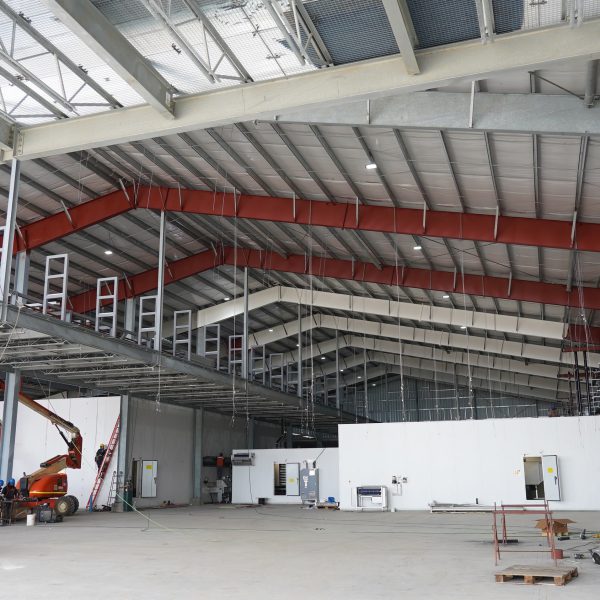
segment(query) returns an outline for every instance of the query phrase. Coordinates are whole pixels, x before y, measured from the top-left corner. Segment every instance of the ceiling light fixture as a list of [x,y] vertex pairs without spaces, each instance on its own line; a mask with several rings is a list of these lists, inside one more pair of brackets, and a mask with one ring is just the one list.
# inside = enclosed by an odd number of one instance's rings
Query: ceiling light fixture
[[356,378],[361,379],[362,379],[362,375],[361,377],[360,375]]
[[107,255],[112,255],[113,253],[113,251],[108,249],[104,251],[104,254]]
[[373,162],[370,163],[366,165],[366,167],[367,170],[372,170],[377,169],[377,164]]
[[460,325],[460,329],[465,330],[467,329],[467,326],[466,325],[462,325],[461,327]]
[[443,297],[443,299],[448,299],[451,297],[447,294],[444,294]]
[[273,329],[271,328],[268,329],[269,332],[273,332]]
[[423,248],[422,247],[421,245],[415,245],[412,250],[419,251]]
[[229,301],[230,299],[230,297],[226,296],[225,298],[224,296],[224,301]]
[[345,369],[340,369],[340,372],[343,372],[344,370]]
[[323,356],[322,355],[321,360],[326,360],[326,358],[327,357]]

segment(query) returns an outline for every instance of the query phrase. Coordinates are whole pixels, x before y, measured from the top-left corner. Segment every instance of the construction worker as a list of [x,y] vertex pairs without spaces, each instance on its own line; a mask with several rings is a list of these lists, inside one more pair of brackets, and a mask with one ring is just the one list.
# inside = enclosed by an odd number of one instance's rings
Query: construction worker
[[101,467],[106,453],[106,448],[105,444],[101,443],[98,450],[97,451],[95,457],[95,461],[99,471]]
[[2,494],[5,500],[11,501],[17,499],[19,495],[19,491],[16,487],[14,478],[10,478],[5,485],[2,490]]
[[0,479],[0,526],[1,526],[5,524],[5,505],[4,498],[2,492],[4,485],[4,480]]
[[225,465],[225,459],[223,454],[224,453],[220,452],[216,459],[216,462],[217,480],[221,480],[223,476],[223,469]]
[[18,499],[19,495],[19,491],[16,487],[14,478],[10,478],[7,482],[7,484],[2,487],[0,499],[0,524],[4,525],[12,523],[13,505],[14,501]]

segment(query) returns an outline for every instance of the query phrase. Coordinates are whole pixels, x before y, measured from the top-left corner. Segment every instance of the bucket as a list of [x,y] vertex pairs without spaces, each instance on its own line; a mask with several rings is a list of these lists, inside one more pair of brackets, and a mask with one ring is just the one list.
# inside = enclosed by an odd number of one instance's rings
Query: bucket
[[563,549],[554,549],[551,554],[553,559],[563,559]]
[[34,526],[35,524],[36,519],[36,515],[32,513],[33,514],[27,514],[26,519],[26,525],[29,526]]

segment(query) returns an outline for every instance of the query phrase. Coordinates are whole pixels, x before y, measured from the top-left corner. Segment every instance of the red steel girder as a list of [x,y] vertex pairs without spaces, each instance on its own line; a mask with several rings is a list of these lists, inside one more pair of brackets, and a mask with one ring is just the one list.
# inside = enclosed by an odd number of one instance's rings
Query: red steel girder
[[127,195],[122,191],[113,192],[25,226],[20,230],[23,237],[15,236],[15,250],[32,249],[113,217],[134,208],[146,208],[212,216],[235,217],[246,219],[386,233],[393,233],[435,238],[445,238],[495,243],[524,245],[568,250],[574,248],[581,251],[600,252],[600,223],[573,223],[569,221],[502,216],[469,213],[360,205],[263,196],[235,195],[229,193],[146,186],[137,186],[135,195],[132,187],[127,189]]
[[203,191],[154,187],[145,189],[140,194],[139,206],[161,210],[182,211],[187,213],[298,224],[387,233],[394,233],[436,238],[446,238],[494,243],[523,245],[563,249],[600,252],[600,224],[590,223],[576,223],[575,231],[571,221],[502,216],[488,215],[472,213],[412,209],[315,201],[275,197],[268,197]]
[[134,207],[133,189],[129,188],[126,194],[124,190],[118,190],[86,202],[52,215],[33,222],[20,228],[20,235],[15,235],[14,252],[33,249],[62,238],[127,212]]
[[[328,258],[294,255],[284,258],[273,252],[238,248],[237,253],[233,247],[224,247],[216,254],[210,250],[170,263],[165,272],[165,285],[224,264],[234,266],[325,277],[329,277],[362,282],[454,293],[557,305],[579,307],[582,299],[586,309],[600,309],[600,288],[575,288],[568,293],[564,285],[514,279],[466,274],[455,277],[453,272],[436,271],[406,267],[384,266],[379,270],[373,264]],[[157,288],[157,269],[151,269],[119,281],[119,299],[142,295]],[[73,311],[82,313],[95,309],[95,289],[70,298]]]
[[[578,307],[582,300],[585,308],[594,309],[600,306],[600,288],[575,288],[569,293],[563,285],[524,280],[512,279],[468,274],[455,276],[454,272],[437,271],[407,267],[383,266],[381,270],[369,263],[349,261],[329,258],[313,257],[309,259],[303,255],[294,255],[284,258],[274,252],[245,249],[238,249],[237,258],[237,266],[325,277],[329,277],[362,282],[429,290],[502,299]],[[225,248],[224,253],[224,264],[234,265],[234,248]]]

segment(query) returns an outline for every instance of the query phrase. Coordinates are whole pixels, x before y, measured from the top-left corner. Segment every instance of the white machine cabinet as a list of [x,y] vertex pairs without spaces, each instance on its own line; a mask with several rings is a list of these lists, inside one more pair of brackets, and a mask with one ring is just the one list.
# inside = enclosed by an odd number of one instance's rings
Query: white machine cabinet
[[367,486],[360,486],[355,488],[355,503],[356,509],[361,511],[372,510],[386,511],[388,507],[387,489],[385,486],[377,485],[371,485]]

